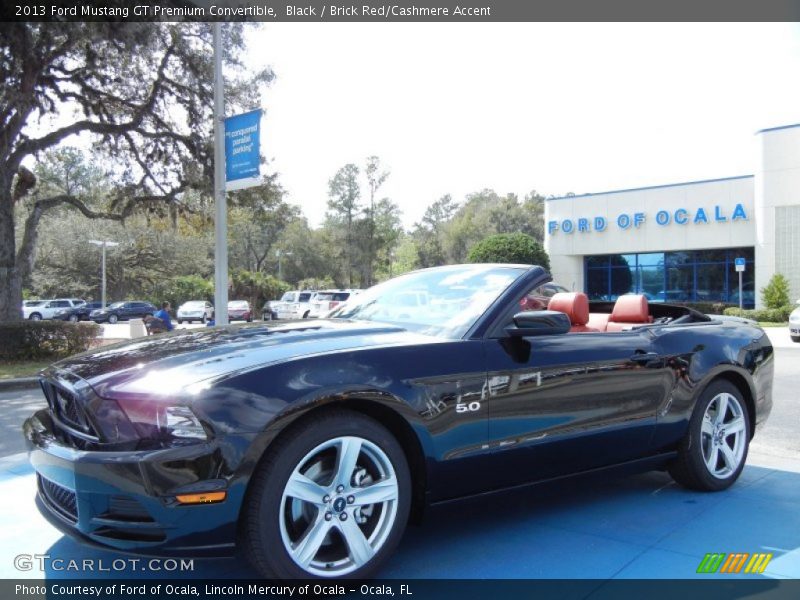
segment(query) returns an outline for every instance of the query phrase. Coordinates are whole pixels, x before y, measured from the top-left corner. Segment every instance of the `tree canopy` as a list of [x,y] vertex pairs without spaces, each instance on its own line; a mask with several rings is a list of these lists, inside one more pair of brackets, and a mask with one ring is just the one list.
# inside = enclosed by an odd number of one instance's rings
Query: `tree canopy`
[[[197,211],[191,201],[208,192],[213,171],[211,139],[212,82],[213,76],[211,27],[207,23],[0,23],[0,160],[0,320],[18,319],[23,280],[30,276],[40,221],[44,213],[65,205],[88,218],[122,221],[141,211],[178,216]],[[55,188],[40,181],[31,164],[49,151],[76,139],[81,140],[92,156],[87,163],[102,171],[107,184],[88,195],[79,187]],[[242,24],[230,23],[225,29],[226,95],[230,110],[244,107],[251,101],[246,93],[271,80],[271,70],[246,73],[239,58],[244,46]],[[15,234],[15,211],[25,202],[28,209],[19,246]]]

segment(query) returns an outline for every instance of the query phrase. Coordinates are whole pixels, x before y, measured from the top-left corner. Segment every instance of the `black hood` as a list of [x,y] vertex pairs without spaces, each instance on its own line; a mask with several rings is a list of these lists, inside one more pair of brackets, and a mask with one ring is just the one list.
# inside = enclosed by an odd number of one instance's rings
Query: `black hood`
[[237,325],[176,331],[99,348],[58,362],[45,372],[46,376],[70,375],[86,381],[101,396],[112,397],[117,393],[131,394],[176,392],[192,385],[266,365],[311,355],[377,346],[415,344],[442,340],[409,332],[402,328],[385,324],[342,320],[305,320],[279,324]]

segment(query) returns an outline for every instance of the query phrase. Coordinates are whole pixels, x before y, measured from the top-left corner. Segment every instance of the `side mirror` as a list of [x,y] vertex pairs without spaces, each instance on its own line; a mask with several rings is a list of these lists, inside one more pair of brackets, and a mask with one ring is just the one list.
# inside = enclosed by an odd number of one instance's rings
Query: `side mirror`
[[525,337],[564,334],[570,331],[571,324],[569,318],[565,313],[557,311],[542,310],[540,311],[525,311],[516,314],[513,319],[515,326],[506,328],[506,333],[512,337]]

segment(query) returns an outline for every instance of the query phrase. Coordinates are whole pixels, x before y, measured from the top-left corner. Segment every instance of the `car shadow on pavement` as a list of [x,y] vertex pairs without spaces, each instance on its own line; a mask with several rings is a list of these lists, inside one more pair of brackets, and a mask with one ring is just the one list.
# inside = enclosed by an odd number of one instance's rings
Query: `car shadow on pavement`
[[[768,552],[774,555],[762,577],[800,577],[800,473],[747,466],[738,482],[728,491],[713,493],[695,492],[678,487],[665,472],[653,472],[632,476],[581,477],[429,508],[421,525],[410,526],[395,555],[376,577],[398,579],[421,578],[549,578],[554,579],[667,578],[720,577],[695,573],[706,552]],[[259,577],[244,559],[194,559],[192,571],[167,571],[165,562],[156,563],[162,570],[149,569],[148,559],[83,546],[68,537],[61,537],[45,552],[54,558],[94,560],[94,572],[46,568],[46,578],[111,577],[235,579]],[[114,559],[136,559],[140,561],[115,570]],[[724,576],[750,578],[759,576],[741,574]]]

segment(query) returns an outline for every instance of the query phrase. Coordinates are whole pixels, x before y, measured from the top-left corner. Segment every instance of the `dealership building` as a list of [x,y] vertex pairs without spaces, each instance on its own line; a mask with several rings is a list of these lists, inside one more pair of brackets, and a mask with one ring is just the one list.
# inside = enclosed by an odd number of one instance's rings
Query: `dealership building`
[[545,245],[550,257],[552,275],[555,281],[571,289],[584,291],[593,299],[613,300],[627,292],[643,293],[652,301],[681,302],[718,302],[739,303],[739,276],[735,264],[744,260],[742,301],[746,307],[761,306],[761,290],[775,273],[782,273],[790,282],[792,300],[800,298],[800,124],[757,131],[758,156],[753,175],[740,176],[548,199],[545,205]]

